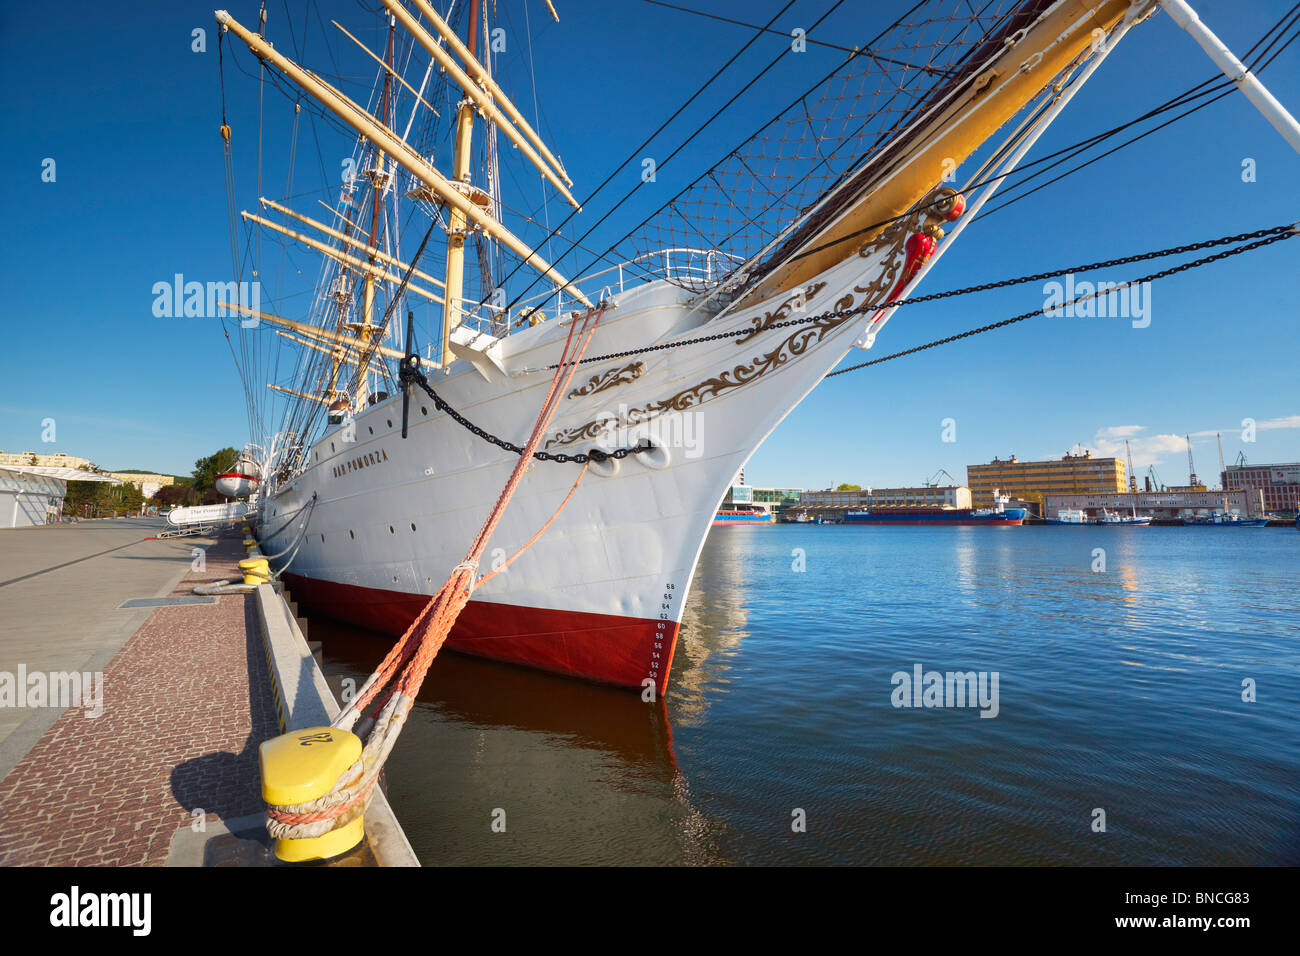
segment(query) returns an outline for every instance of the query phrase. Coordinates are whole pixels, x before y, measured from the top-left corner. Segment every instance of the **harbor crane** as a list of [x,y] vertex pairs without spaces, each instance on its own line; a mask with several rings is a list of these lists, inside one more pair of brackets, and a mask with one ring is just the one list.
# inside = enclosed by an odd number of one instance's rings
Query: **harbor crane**
[[1160,479],[1153,465],[1149,465],[1147,476],[1148,490],[1157,491],[1166,491],[1167,487]]
[[929,479],[924,482],[924,487],[938,487],[937,480],[940,475],[946,476],[951,485],[955,486],[958,484],[953,476],[945,470],[941,468],[932,475]]
[[1226,467],[1224,458],[1221,434],[1216,432],[1216,437],[1218,441],[1218,447],[1220,467],[1220,488],[1226,487]]
[[1134,467],[1129,441],[1127,438],[1125,441],[1128,473],[1128,487],[1130,493],[1136,493],[1137,489],[1137,479]]
[[1189,487],[1194,488],[1199,484],[1198,478],[1195,471],[1190,435],[1184,435],[1187,443],[1189,470]]

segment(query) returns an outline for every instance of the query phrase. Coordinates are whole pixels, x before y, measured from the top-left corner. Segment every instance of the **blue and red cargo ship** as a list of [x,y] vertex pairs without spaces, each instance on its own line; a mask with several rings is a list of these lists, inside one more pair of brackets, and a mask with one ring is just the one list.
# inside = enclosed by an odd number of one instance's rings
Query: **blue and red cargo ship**
[[1007,508],[999,501],[994,507],[981,509],[959,508],[904,508],[876,511],[847,512],[844,524],[919,525],[1021,526],[1026,516],[1026,508]]
[[770,524],[775,522],[774,515],[760,509],[733,509],[718,510],[712,523],[713,525],[746,524]]

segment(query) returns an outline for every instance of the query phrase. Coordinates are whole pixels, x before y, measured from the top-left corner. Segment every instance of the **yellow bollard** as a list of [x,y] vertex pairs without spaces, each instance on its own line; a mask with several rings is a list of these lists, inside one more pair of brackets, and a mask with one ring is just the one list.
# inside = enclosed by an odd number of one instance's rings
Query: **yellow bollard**
[[[282,807],[302,804],[327,794],[340,776],[361,757],[362,741],[351,732],[329,727],[314,727],[289,733],[266,741],[260,745],[259,752],[263,799],[269,805]],[[354,819],[318,837],[298,839],[276,839],[274,851],[278,859],[288,862],[300,862],[329,859],[352,849],[364,839],[364,813],[357,813]]]
[[239,561],[239,566],[243,575],[245,585],[257,585],[269,581],[270,577],[269,563],[265,557],[252,557]]

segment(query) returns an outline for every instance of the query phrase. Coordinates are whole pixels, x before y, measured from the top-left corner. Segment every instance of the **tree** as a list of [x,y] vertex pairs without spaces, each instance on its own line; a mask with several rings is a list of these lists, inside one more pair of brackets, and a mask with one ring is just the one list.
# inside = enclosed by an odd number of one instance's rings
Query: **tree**
[[842,483],[834,490],[841,491],[860,491],[862,486],[855,484]]
[[227,447],[219,450],[213,454],[196,460],[193,475],[193,489],[203,501],[207,501],[210,497],[214,502],[222,497],[214,492],[217,476],[234,465],[240,454],[234,447]]
[[192,485],[185,483],[179,483],[160,487],[155,495],[147,502],[154,506],[170,508],[181,506],[194,505],[199,502],[199,497]]

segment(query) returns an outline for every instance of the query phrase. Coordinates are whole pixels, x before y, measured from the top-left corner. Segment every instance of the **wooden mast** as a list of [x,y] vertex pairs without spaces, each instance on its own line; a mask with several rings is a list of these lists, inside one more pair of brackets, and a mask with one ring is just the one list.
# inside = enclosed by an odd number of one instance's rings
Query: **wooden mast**
[[[464,254],[467,220],[465,214],[455,208],[449,208],[449,221],[444,292],[444,308],[440,356],[445,366],[448,362],[451,330],[460,324],[463,312]],[[474,104],[467,94],[459,104],[453,155],[452,184],[468,184],[473,130]],[[477,31],[479,12],[479,0],[471,0],[468,30],[468,49],[473,52],[477,47]]]
[[488,235],[500,241],[533,269],[565,290],[584,306],[591,307],[591,301],[539,254],[503,225],[477,207],[387,125],[378,122],[361,106],[315,75],[299,66],[278,52],[263,38],[251,32],[222,9],[215,13],[219,24],[234,33],[260,59],[270,64],[362,136],[383,147],[393,159],[422,183],[442,203],[461,212]]
[[[374,167],[370,171],[372,190],[372,212],[368,245],[370,250],[367,256],[370,268],[366,270],[364,278],[362,319],[358,333],[361,354],[364,358],[374,332],[373,316],[375,292],[376,257],[375,252],[378,233],[380,210],[387,181],[386,158],[384,151],[376,144],[376,155]],[[381,121],[387,126],[388,120],[392,67],[395,24],[391,17],[385,61],[387,69],[385,73],[380,112]],[[358,411],[364,409],[369,395],[369,360],[358,369],[358,380],[355,406]]]

